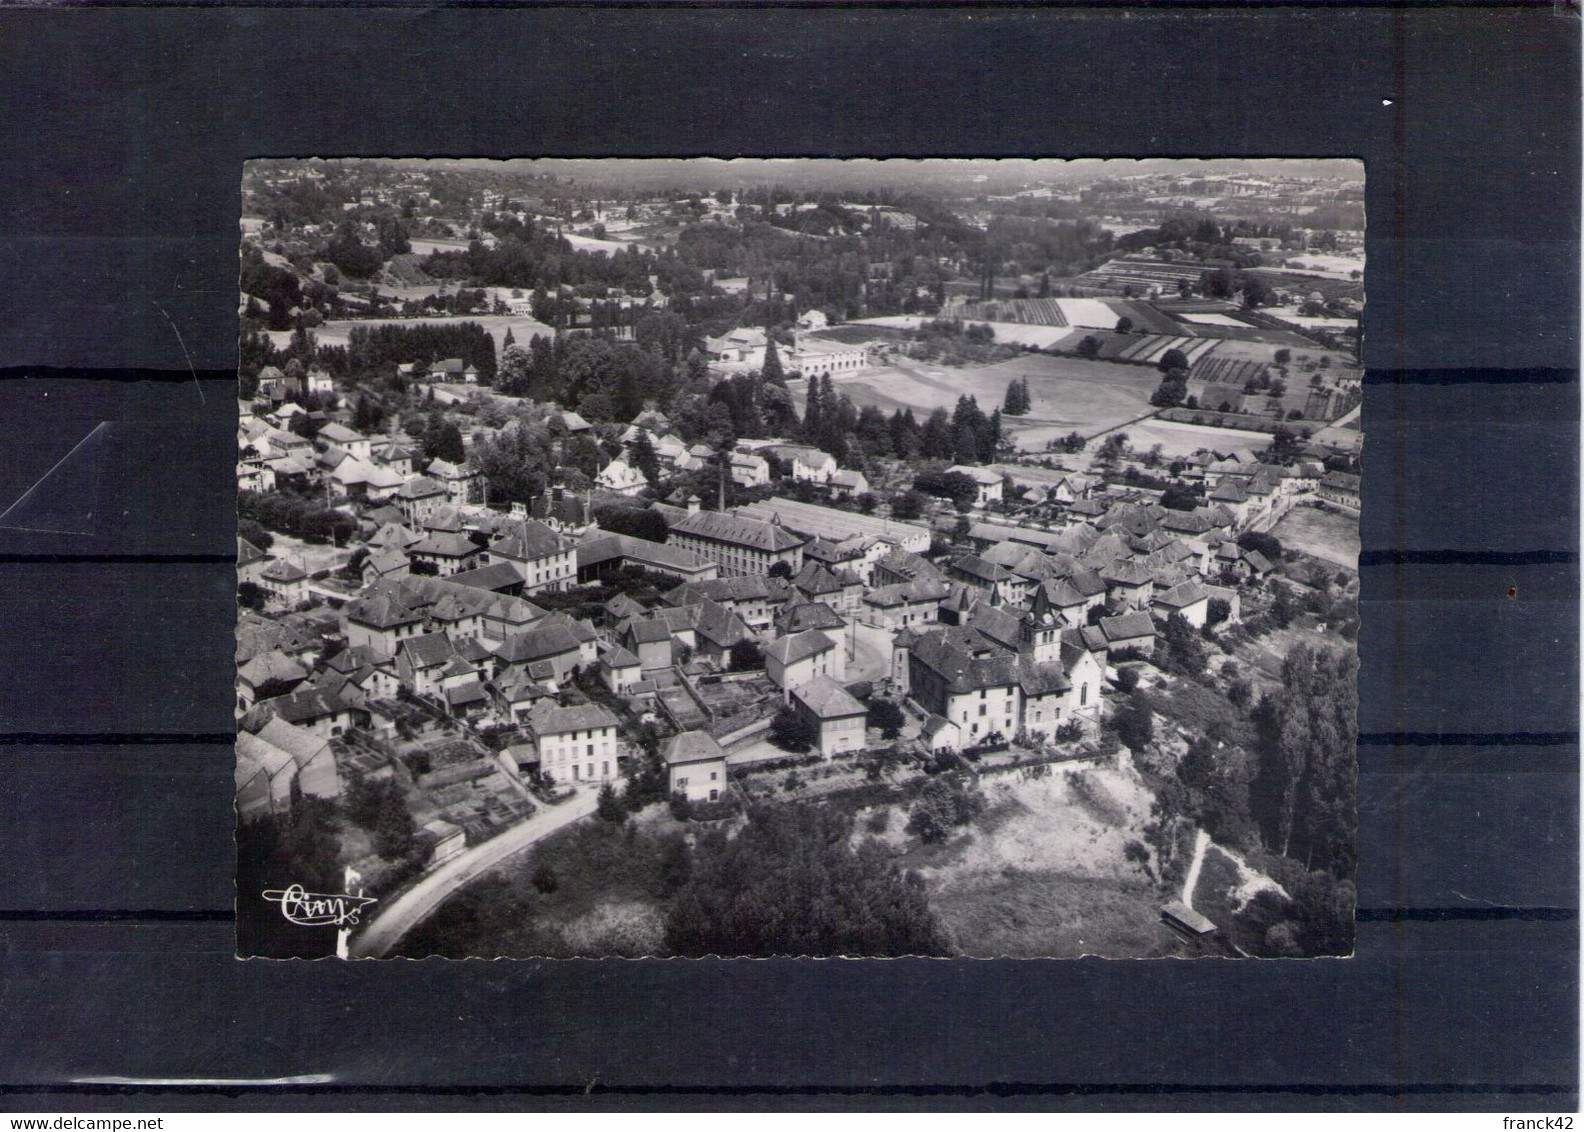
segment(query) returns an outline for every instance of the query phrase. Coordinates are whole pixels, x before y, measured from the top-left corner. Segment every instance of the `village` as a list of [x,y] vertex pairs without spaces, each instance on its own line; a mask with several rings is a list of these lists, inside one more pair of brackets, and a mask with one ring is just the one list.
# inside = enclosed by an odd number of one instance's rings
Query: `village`
[[[687,194],[531,179],[521,202],[503,185],[402,166],[260,163],[245,223],[239,459],[236,803],[244,878],[365,893],[377,900],[349,955],[634,954],[1317,955],[1351,950],[1353,655],[1358,622],[1362,256],[1350,209],[1357,185],[1296,176],[1155,174],[1125,183],[941,190],[931,203],[701,187]],[[804,838],[832,856],[820,875],[854,877],[828,938],[750,921],[779,851]],[[1062,236],[1092,241],[1063,272],[1015,263],[1053,201],[1109,222]],[[847,284],[781,277],[756,254],[740,279],[727,247],[759,240],[840,253]],[[998,257],[954,250],[949,233],[1011,227],[1026,239]],[[311,200],[339,215],[321,223],[293,213]],[[548,256],[567,281],[546,285]]]

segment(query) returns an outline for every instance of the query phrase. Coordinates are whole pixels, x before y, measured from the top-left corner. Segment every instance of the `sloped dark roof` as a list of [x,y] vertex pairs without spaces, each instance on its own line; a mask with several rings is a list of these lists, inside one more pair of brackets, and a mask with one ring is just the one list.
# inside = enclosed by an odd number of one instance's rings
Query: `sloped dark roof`
[[702,730],[680,732],[668,739],[661,749],[661,756],[668,765],[679,765],[699,762],[724,760],[725,753],[713,736]]
[[1109,642],[1154,635],[1154,624],[1148,614],[1141,612],[1132,612],[1116,617],[1102,618],[1099,623],[1099,627]]
[[411,638],[401,643],[398,653],[405,656],[410,664],[419,668],[427,668],[447,663],[456,653],[448,636],[442,632],[436,632]]
[[808,540],[795,535],[776,524],[724,513],[700,511],[671,520],[671,531],[691,537],[742,546],[769,553],[778,553],[800,547]]
[[839,684],[827,676],[821,675],[792,691],[791,695],[803,703],[821,719],[833,719],[846,718],[867,713],[865,707]]

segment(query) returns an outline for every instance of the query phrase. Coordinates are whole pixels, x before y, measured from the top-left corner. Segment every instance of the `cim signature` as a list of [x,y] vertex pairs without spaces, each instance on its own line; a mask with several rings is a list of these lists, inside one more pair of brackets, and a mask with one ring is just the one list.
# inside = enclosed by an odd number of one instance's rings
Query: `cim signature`
[[378,899],[344,894],[323,894],[306,892],[301,885],[294,884],[283,890],[267,890],[262,893],[264,899],[279,904],[286,919],[295,925],[308,927],[331,926],[340,927],[358,925],[360,909]]

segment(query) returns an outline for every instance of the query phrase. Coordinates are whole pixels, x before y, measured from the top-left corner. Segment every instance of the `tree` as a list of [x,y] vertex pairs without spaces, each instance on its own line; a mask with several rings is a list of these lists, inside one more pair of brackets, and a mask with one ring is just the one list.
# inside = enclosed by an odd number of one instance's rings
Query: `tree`
[[785,374],[776,343],[773,338],[767,338],[766,347],[763,364],[760,376],[762,383],[786,386]]
[[661,477],[661,468],[659,458],[650,435],[645,431],[640,431],[628,447],[628,453],[633,465],[645,478],[652,487],[659,482]]
[[669,536],[669,526],[663,515],[656,510],[623,505],[611,505],[595,508],[594,517],[601,529],[614,533],[627,535],[663,544]]
[[1167,667],[1177,674],[1193,678],[1202,674],[1209,659],[1202,638],[1180,613],[1173,613],[1166,621],[1162,631],[1162,643]]
[[1227,599],[1216,597],[1209,601],[1207,608],[1206,624],[1213,627],[1227,621],[1232,613],[1230,603]]
[[907,830],[927,842],[937,842],[945,839],[954,827],[965,825],[984,807],[984,798],[978,791],[970,790],[954,773],[935,776],[927,781],[910,813]]
[[1124,745],[1136,753],[1141,751],[1153,740],[1153,714],[1148,704],[1140,694],[1136,693],[1129,698],[1129,702],[1118,714],[1115,726],[1118,737]]
[[1186,398],[1187,384],[1186,370],[1178,369],[1168,373],[1151,396],[1150,403],[1158,407],[1175,407],[1181,405]]
[[1163,374],[1168,374],[1172,371],[1180,369],[1186,371],[1190,362],[1185,354],[1181,349],[1173,348],[1165,351],[1156,365]]
[[535,867],[530,878],[532,884],[537,891],[546,895],[556,892],[559,886],[559,879],[556,871],[549,862],[539,862]]
[[1013,380],[1008,386],[1003,407],[1003,412],[1008,415],[1019,416],[1027,414],[1031,407],[1030,395],[1026,378]]
[[1077,352],[1082,358],[1093,359],[1097,357],[1100,350],[1100,342],[1094,335],[1085,335],[1078,344]]
[[782,561],[778,561],[771,566],[767,572],[767,576],[790,581],[793,576],[793,571],[791,566],[788,562]]
[[1237,537],[1237,546],[1246,551],[1257,551],[1274,564],[1281,562],[1284,552],[1282,544],[1275,536],[1265,532],[1247,531]]
[[1298,608],[1290,587],[1280,582],[1273,582],[1274,599],[1270,610],[1271,622],[1279,629],[1286,629],[1297,615]]
[[248,581],[238,583],[237,596],[237,602],[242,608],[256,611],[262,610],[265,606],[267,596],[264,590],[254,582]]
[[597,796],[596,815],[600,820],[615,824],[624,823],[628,817],[628,811],[619,799],[611,782],[606,782],[601,785]]
[[1260,764],[1254,791],[1256,805],[1272,849],[1343,879],[1353,876],[1357,726],[1356,658],[1351,653],[1300,644],[1283,660],[1281,689],[1262,700],[1255,717],[1259,733]]
[[770,742],[783,749],[796,753],[805,753],[818,742],[818,731],[803,715],[789,706],[783,706],[772,719],[768,734]]
[[1116,332],[1120,334],[1128,334],[1133,331],[1134,323],[1130,316],[1123,315],[1118,321],[1115,328]]
[[730,649],[729,671],[741,672],[758,670],[764,668],[764,657],[762,648],[755,640],[745,638],[733,644]]
[[891,509],[891,517],[901,520],[916,520],[922,515],[926,500],[922,494],[915,490],[909,490],[897,496],[892,500]]
[[238,536],[260,550],[267,551],[273,546],[273,535],[257,521],[247,518],[239,518],[237,530]]
[[905,717],[902,711],[893,701],[876,698],[869,706],[866,723],[868,727],[880,730],[882,738],[889,740],[896,739],[905,723]]
[[745,827],[732,838],[715,832],[700,838],[690,874],[672,902],[665,923],[666,945],[674,954],[689,956],[720,955],[896,956],[945,954],[948,949],[920,881],[898,870],[885,849],[868,841],[852,848],[852,817],[833,808],[783,803],[751,809]]

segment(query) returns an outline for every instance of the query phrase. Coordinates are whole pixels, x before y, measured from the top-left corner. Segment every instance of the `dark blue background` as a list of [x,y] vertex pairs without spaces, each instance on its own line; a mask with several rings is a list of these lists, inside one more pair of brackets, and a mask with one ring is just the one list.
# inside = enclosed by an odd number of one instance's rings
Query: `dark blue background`
[[[1577,1051],[1578,317],[1579,23],[1544,6],[1496,8],[1229,7],[669,10],[113,10],[0,12],[0,367],[0,505],[8,504],[101,420],[120,423],[92,536],[0,534],[0,860],[1,1089],[9,1107],[122,1105],[114,1090],[66,1083],[85,1076],[234,1078],[331,1073],[331,1086],[242,1093],[143,1088],[137,1102],[158,1107],[465,1106],[1575,1108]],[[1355,156],[1367,161],[1370,236],[1358,946],[1352,960],[1275,962],[927,961],[275,963],[232,959],[231,658],[236,260],[240,172],[247,157],[361,155]]]

